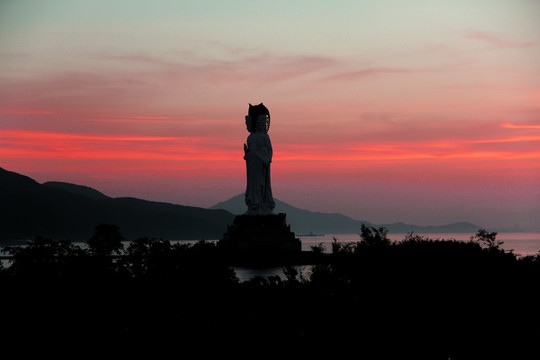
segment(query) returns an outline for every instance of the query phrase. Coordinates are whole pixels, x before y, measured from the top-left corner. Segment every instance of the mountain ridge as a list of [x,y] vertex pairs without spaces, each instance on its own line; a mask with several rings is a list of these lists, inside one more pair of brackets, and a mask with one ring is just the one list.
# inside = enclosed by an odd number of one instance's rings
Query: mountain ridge
[[53,181],[49,181],[42,184],[42,185],[51,187],[59,189],[70,192],[75,194],[84,195],[96,199],[109,199],[112,198],[104,194],[97,190],[87,186],[70,183],[65,182]]
[[[0,218],[2,222],[0,229],[0,244],[15,240],[28,240],[38,235],[42,236],[75,241],[86,241],[91,237],[95,226],[101,223],[111,223],[119,226],[122,233],[128,240],[144,237],[154,237],[174,240],[220,239],[236,215],[243,213],[247,210],[242,193],[208,208],[181,205],[127,197],[113,198],[87,186],[55,181],[49,181],[42,184],[27,176],[0,168]],[[339,213],[316,212],[295,207],[277,199],[275,213],[282,212],[287,214],[287,221],[291,226],[291,230],[299,236],[305,234],[329,234],[359,233],[362,224],[386,227],[390,232],[399,233],[411,232],[422,233],[438,233],[463,232],[472,233],[481,228],[476,225],[466,222],[435,226],[419,226],[400,222],[396,223],[376,225],[368,221],[354,219]]]
[[[326,233],[335,234],[356,233],[360,232],[362,224],[378,227],[384,227],[393,233],[405,233],[409,232],[422,233],[475,233],[480,227],[469,222],[462,221],[449,224],[422,226],[400,222],[384,224],[374,224],[368,221],[354,219],[339,213],[333,213],[315,212],[298,208],[277,199],[274,199],[276,203],[275,213],[283,212],[287,214],[287,221],[291,226],[291,230],[298,234],[317,234]],[[245,212],[247,208],[244,202],[244,195],[240,194],[210,207],[210,209],[223,209],[237,215]]]
[[215,239],[220,238],[234,218],[232,214],[224,210],[216,210],[157,202],[133,198],[111,198],[91,188],[80,185],[56,182],[41,184],[26,176],[0,168],[0,218],[2,222],[0,229],[0,243],[32,239],[36,236],[41,236],[74,241],[86,241],[91,237],[95,226],[101,223],[108,223],[118,225],[122,234],[129,240],[144,237],[153,237],[177,240]]

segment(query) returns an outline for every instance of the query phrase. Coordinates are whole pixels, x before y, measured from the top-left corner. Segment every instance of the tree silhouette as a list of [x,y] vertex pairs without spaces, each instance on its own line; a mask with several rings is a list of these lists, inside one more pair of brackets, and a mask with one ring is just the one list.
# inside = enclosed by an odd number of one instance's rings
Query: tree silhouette
[[8,270],[18,275],[43,278],[55,278],[70,273],[71,269],[77,262],[74,257],[83,255],[84,251],[77,246],[66,240],[59,240],[59,241],[37,236],[33,241],[29,242],[27,246],[7,247],[4,251],[11,256],[11,266]]
[[388,230],[383,227],[376,228],[372,226],[368,226],[362,223],[361,228],[361,233],[359,234],[361,238],[361,243],[370,246],[386,246],[392,244],[388,236]]
[[124,239],[121,234],[118,226],[109,224],[100,224],[95,229],[93,236],[87,242],[90,254],[98,256],[109,256],[114,254],[120,254],[124,247],[122,243]]
[[473,241],[490,250],[500,250],[500,246],[505,242],[500,241],[496,239],[497,232],[489,232],[484,229],[479,229],[475,235],[471,237],[471,241]]
[[126,251],[126,265],[132,276],[136,277],[151,276],[161,276],[172,275],[175,270],[175,266],[173,256],[173,248],[168,240],[152,238],[141,238],[135,240],[130,243]]
[[[295,350],[320,352],[323,343],[335,358],[341,349],[347,355],[370,358],[533,358],[536,353],[540,327],[530,326],[540,321],[537,309],[540,298],[540,255],[520,258],[501,249],[495,234],[482,229],[469,241],[432,239],[411,233],[402,241],[390,242],[386,229],[362,226],[361,241],[342,245],[335,239],[331,253],[310,257],[302,264],[291,263],[284,270],[285,280],[275,277],[259,277],[239,283],[227,258],[213,242],[172,244],[167,240],[143,238],[131,242],[126,251],[121,253],[123,239],[117,226],[103,224],[96,227],[86,251],[66,241],[59,241],[38,237],[27,245],[4,249],[11,257],[10,266],[0,270],[2,325],[13,336],[3,339],[7,345],[12,338],[22,338],[26,345],[35,345],[37,340],[60,347],[79,343],[83,339],[100,351],[109,351],[112,341],[124,350],[138,351],[144,343],[153,349],[169,346],[177,351],[212,346],[222,352],[225,344],[236,351],[256,344],[260,355],[262,341],[281,351]],[[299,264],[312,270],[306,277]]]

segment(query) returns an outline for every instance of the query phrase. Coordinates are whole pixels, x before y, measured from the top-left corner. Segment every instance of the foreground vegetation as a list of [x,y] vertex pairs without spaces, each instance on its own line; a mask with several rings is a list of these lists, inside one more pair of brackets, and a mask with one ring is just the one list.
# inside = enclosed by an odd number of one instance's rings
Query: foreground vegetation
[[168,350],[181,354],[188,349],[199,351],[198,355],[213,353],[234,354],[249,350],[252,355],[298,351],[302,354],[354,354],[368,358],[428,358],[432,359],[489,358],[526,358],[537,351],[540,295],[540,256],[519,257],[501,249],[496,234],[481,230],[468,242],[449,240],[432,240],[411,233],[403,241],[391,243],[384,228],[362,227],[360,241],[353,243],[333,242],[330,254],[325,254],[321,246],[312,247],[310,273],[304,274],[292,263],[284,269],[284,277],[258,277],[241,283],[217,244],[202,241],[191,245],[171,243],[165,240],[143,238],[132,242],[124,249],[119,228],[113,225],[99,225],[84,249],[69,242],[38,238],[27,245],[4,249],[12,257],[10,266],[0,269],[1,303],[1,320],[4,344],[25,344],[17,351],[57,351],[74,347],[85,350],[130,352]]

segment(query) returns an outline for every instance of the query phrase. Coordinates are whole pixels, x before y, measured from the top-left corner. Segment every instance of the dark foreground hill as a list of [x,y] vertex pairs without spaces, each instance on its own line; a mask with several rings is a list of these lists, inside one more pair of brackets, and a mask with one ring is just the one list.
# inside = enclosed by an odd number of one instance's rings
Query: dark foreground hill
[[41,184],[28,177],[0,168],[0,244],[16,240],[31,239],[38,235],[59,239],[66,239],[74,241],[84,241],[90,238],[96,225],[106,223],[118,225],[126,239],[131,240],[140,237],[160,237],[173,240],[188,239],[215,239],[221,237],[235,216],[224,210],[215,210],[150,201],[133,198],[111,198],[89,187],[57,182]]
[[[342,234],[359,233],[362,224],[374,225],[366,220],[357,220],[338,213],[330,213],[314,212],[298,208],[276,199],[275,198],[276,206],[274,212],[278,213],[282,212],[287,214],[287,221],[291,226],[291,230],[298,234]],[[480,229],[479,226],[466,222],[461,222],[437,226],[421,226],[399,222],[395,223],[378,225],[384,227],[393,233],[405,233],[409,232],[422,233],[473,233]],[[244,200],[244,195],[240,194],[217,204],[211,207],[211,209],[223,209],[235,214],[243,214],[247,209]]]

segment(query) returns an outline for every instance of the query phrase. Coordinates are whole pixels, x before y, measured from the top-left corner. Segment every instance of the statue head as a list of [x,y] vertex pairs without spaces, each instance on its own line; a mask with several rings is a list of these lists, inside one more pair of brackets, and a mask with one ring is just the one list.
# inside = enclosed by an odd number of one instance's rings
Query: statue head
[[268,120],[267,116],[263,115],[258,115],[257,119],[255,119],[255,123],[256,129],[255,127],[255,132],[267,132],[267,120]]
[[[270,117],[269,110],[261,103],[258,105],[253,105],[249,104],[248,116],[246,118],[246,123],[248,131],[252,132],[261,131],[268,132],[270,124]],[[251,125],[247,123],[251,121]],[[261,121],[264,124],[260,124]]]
[[254,125],[252,119],[248,114],[246,117],[245,115],[245,121],[247,130],[251,133],[255,131],[255,128],[254,130],[253,125]]

